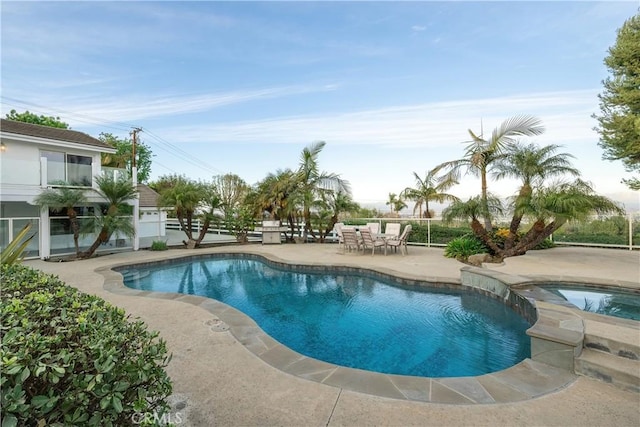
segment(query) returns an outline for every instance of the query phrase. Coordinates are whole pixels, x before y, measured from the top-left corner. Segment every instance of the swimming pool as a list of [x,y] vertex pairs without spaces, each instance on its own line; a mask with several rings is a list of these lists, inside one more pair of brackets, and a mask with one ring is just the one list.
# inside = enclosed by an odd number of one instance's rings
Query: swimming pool
[[530,356],[530,342],[525,332],[530,326],[524,319],[499,301],[475,292],[434,288],[426,290],[405,289],[369,276],[344,273],[312,273],[280,268],[252,259],[225,257],[119,269],[126,286],[135,289],[201,295],[221,301],[247,314],[268,334],[291,349],[310,357],[343,366],[384,373],[431,377],[472,376],[503,370]]
[[540,284],[536,285],[561,297],[581,310],[622,318],[634,320],[640,320],[640,293],[618,289],[589,287],[584,285],[573,285],[554,283],[556,284]]

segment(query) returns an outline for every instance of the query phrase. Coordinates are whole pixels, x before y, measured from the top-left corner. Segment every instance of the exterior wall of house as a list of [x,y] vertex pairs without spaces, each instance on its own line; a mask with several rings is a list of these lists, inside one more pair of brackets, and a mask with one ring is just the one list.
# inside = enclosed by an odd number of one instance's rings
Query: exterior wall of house
[[[42,151],[54,151],[92,158],[91,173],[93,177],[101,173],[100,152],[87,150],[69,143],[54,141],[50,144],[39,142],[30,137],[20,138],[7,137],[3,134],[2,141],[5,147],[0,156],[0,200],[5,201],[25,201],[29,203],[42,191],[43,183],[46,187],[47,160],[41,157]],[[90,200],[99,200],[95,193],[86,193]]]
[[[74,173],[78,176],[88,176],[90,180],[78,188],[86,188],[86,195],[89,201],[88,206],[103,200],[92,190],[96,185],[93,177],[101,174],[101,153],[104,149],[92,149],[77,143],[53,140],[22,135],[2,133],[1,141],[3,148],[0,152],[0,248],[5,247],[28,221],[33,224],[32,232],[37,234],[28,246],[26,256],[46,258],[52,255],[75,253],[72,234],[65,227],[66,217],[50,217],[47,209],[42,210],[33,204],[34,199],[47,187],[47,173],[49,166],[65,172],[65,178]],[[42,151],[64,153],[63,159],[66,163],[67,155],[87,157],[91,158],[91,166],[74,163],[71,169],[66,166],[60,170],[60,164],[49,164],[48,160],[42,156]],[[123,247],[131,247],[132,243],[129,239],[125,240],[115,237],[101,249],[106,250]],[[80,246],[86,248],[95,240],[95,235],[81,237]]]

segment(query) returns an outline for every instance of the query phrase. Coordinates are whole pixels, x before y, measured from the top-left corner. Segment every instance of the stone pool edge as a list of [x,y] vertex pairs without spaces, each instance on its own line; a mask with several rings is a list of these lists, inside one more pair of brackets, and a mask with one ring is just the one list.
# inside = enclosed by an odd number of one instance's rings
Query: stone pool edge
[[[428,378],[386,374],[339,366],[304,356],[292,350],[270,337],[248,316],[236,309],[216,300],[205,297],[172,293],[141,291],[128,288],[124,285],[122,275],[113,269],[136,265],[167,263],[184,260],[228,256],[245,256],[289,267],[294,266],[316,270],[327,269],[327,264],[290,262],[269,254],[246,251],[213,254],[179,255],[141,262],[118,263],[94,270],[104,277],[103,289],[116,294],[179,301],[203,308],[228,326],[228,332],[249,351],[266,363],[279,370],[297,377],[342,389],[388,398],[442,404],[482,404],[509,403],[527,400],[561,390],[575,381],[578,376],[566,370],[528,359],[504,370],[474,377]],[[441,286],[454,287],[461,281],[434,277],[419,277],[385,269],[373,269],[344,264],[331,264],[331,269],[339,269],[400,279],[401,283],[410,286],[419,282],[435,282]],[[212,324],[211,331],[227,331],[217,322]]]

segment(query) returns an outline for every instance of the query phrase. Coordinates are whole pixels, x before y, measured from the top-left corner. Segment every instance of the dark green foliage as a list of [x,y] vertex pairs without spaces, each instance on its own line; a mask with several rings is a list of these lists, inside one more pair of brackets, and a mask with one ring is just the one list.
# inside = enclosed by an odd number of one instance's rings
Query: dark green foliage
[[168,250],[167,241],[161,241],[155,240],[157,241],[153,241],[151,246],[150,249],[150,250],[155,251],[163,251]]
[[[471,233],[471,228],[467,226],[461,227],[454,227],[441,225],[432,223],[430,227],[431,243],[434,244],[446,244],[456,238],[464,236]],[[426,223],[417,223],[411,222],[412,226],[412,231],[409,237],[409,242],[426,243],[428,240],[428,227]]]
[[[616,42],[609,50],[609,55],[605,58],[604,62],[611,75],[603,81],[604,91],[599,95],[601,115],[593,115],[599,121],[596,129],[600,135],[600,145],[604,151],[603,157],[608,160],[621,160],[629,172],[640,173],[640,129],[638,125],[640,118],[640,12],[626,21],[618,31]],[[636,175],[623,181],[631,188],[636,190],[640,189],[640,177]]]
[[68,129],[70,128],[69,124],[61,121],[60,117],[49,116],[39,115],[29,112],[28,110],[22,113],[18,113],[15,109],[12,109],[9,114],[6,114],[6,119],[9,120],[22,122],[57,128]]
[[[559,242],[593,243],[594,244],[606,244],[629,245],[629,220],[623,216],[611,216],[613,217],[582,222],[571,222],[565,225],[553,235],[553,240]],[[640,244],[640,221],[633,222],[633,244]]]
[[459,237],[452,240],[446,246],[444,253],[445,257],[458,259],[459,260],[466,260],[469,256],[482,253],[487,253],[489,252],[482,242],[474,236],[469,235],[467,236]]
[[98,297],[84,294],[66,285],[57,278],[20,265],[1,265],[2,288],[0,311],[2,317],[1,338],[2,375],[1,380],[3,425],[87,425],[114,426],[129,425],[135,413],[162,413],[168,409],[166,401],[172,390],[171,382],[164,369],[170,360],[165,343],[156,332],[149,332],[142,321],[129,321],[122,309],[113,306]]
[[[102,153],[102,166],[127,169],[130,178],[132,176],[133,140],[129,138],[120,138],[110,133],[102,133],[98,136],[100,140],[113,146],[118,151],[114,154]],[[144,183],[148,181],[151,173],[152,160],[153,154],[150,147],[138,140],[136,144],[135,151],[137,174],[137,183]]]
[[539,250],[548,249],[552,248],[556,246],[550,239],[545,239],[535,247],[531,250]]

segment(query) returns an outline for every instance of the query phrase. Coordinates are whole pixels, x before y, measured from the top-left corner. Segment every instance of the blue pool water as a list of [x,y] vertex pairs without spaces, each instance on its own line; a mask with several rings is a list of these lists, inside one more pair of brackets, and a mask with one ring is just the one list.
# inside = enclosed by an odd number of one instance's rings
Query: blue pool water
[[473,376],[505,369],[530,356],[530,342],[524,331],[530,326],[524,319],[500,302],[476,293],[433,289],[428,292],[399,288],[365,276],[348,274],[313,274],[275,268],[259,261],[239,258],[216,258],[121,270],[126,286],[136,289],[199,295],[216,299],[236,308],[248,315],[268,334],[291,349],[310,357],[339,365],[385,373],[430,377]]
[[635,320],[640,320],[640,294],[622,290],[614,289],[606,289],[581,286],[569,286],[565,284],[556,284],[552,285],[539,285],[544,289],[548,290],[561,297],[582,310],[617,317]]

